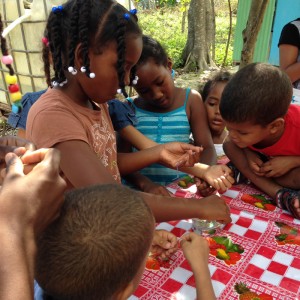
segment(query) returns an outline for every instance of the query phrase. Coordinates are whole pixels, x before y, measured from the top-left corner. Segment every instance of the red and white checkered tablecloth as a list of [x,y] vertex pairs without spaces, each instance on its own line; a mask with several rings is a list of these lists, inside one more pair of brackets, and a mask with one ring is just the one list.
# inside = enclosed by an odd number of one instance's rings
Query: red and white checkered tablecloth
[[[242,195],[261,194],[267,199],[269,198],[250,185],[239,185],[229,190],[223,195],[231,210],[232,223],[228,224],[216,233],[216,236],[224,236],[229,238],[232,242],[241,246],[244,250],[239,261],[234,264],[227,265],[224,261],[211,254],[209,258],[209,267],[215,293],[218,299],[230,300],[239,299],[239,295],[234,288],[235,283],[245,283],[250,290],[258,295],[264,294],[269,296],[261,299],[274,299],[291,300],[300,299],[300,220],[294,219],[287,213],[278,208],[273,211],[268,211],[242,201]],[[180,248],[171,258],[168,266],[161,266],[159,270],[145,270],[140,284],[134,295],[129,298],[130,300],[141,299],[157,299],[162,300],[167,299],[188,300],[196,299],[196,292],[195,283],[192,271]],[[156,229],[165,229],[180,237],[191,229],[191,219],[158,224]],[[195,187],[193,186],[188,189],[181,189],[176,182],[167,187],[178,197],[195,197]],[[278,237],[284,239],[284,234],[290,231],[297,235],[292,243],[279,242]],[[283,228],[276,225],[284,223]]]

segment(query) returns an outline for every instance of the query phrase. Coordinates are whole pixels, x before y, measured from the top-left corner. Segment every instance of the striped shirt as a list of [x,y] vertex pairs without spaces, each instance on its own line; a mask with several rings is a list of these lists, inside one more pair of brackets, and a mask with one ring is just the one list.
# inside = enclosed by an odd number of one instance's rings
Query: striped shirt
[[[138,121],[136,128],[147,137],[160,144],[163,144],[169,142],[182,142],[189,143],[189,137],[191,133],[191,130],[188,118],[186,112],[186,106],[190,92],[190,87],[186,91],[184,105],[172,111],[165,113],[159,113],[147,111],[139,108],[134,104],[133,100],[129,98],[128,100],[133,103]],[[187,175],[176,170],[170,169],[158,164],[154,164],[141,170],[140,173],[148,177],[154,182],[164,185],[168,184],[174,180],[179,176],[180,177]]]

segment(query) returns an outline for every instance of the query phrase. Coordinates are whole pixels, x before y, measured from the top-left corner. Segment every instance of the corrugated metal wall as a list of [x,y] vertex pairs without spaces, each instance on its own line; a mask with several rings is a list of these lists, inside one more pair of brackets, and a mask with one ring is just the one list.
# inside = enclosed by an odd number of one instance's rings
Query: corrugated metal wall
[[[270,0],[265,14],[263,23],[257,39],[254,55],[254,62],[266,62],[268,61],[270,45],[270,41],[272,25],[275,7],[276,0]],[[242,32],[246,26],[251,5],[251,0],[239,0],[238,7],[237,16],[237,20],[235,32],[234,42],[233,61],[237,64],[240,60],[243,43]]]

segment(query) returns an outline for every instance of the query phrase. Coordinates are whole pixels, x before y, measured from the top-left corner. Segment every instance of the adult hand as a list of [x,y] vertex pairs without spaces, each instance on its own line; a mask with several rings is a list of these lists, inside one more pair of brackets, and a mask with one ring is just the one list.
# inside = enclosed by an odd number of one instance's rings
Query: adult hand
[[223,198],[216,195],[212,195],[198,200],[201,204],[201,210],[199,215],[198,218],[208,220],[216,220],[222,223],[226,224],[231,222],[230,211],[228,206]]
[[15,154],[19,156],[23,155],[26,151],[31,151],[35,150],[35,146],[33,144],[26,140],[15,136],[5,136],[0,138],[0,170],[1,170],[6,167],[5,164],[5,155],[10,152],[14,152]]
[[168,143],[159,145],[161,147],[160,158],[160,162],[166,166],[171,168],[186,167],[192,167],[195,163],[199,162],[201,152],[202,152],[203,148],[189,144],[178,142],[172,142]]
[[177,251],[178,245],[177,241],[177,237],[173,234],[165,230],[155,230],[154,233],[151,249],[152,254],[157,255],[155,256],[160,256],[162,259],[167,258]]
[[18,230],[24,232],[28,231],[38,235],[57,215],[63,200],[63,193],[66,187],[66,183],[59,174],[60,154],[58,150],[52,149],[41,149],[34,152],[26,152],[27,160],[33,159],[36,164],[28,175],[24,175],[22,160],[16,154],[12,153],[7,154],[5,158],[7,166],[7,174],[4,180],[0,195],[0,218]]

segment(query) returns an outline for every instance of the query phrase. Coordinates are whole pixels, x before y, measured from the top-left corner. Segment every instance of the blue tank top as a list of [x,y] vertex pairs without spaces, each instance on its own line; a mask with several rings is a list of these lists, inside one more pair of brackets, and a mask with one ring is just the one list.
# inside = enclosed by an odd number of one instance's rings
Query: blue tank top
[[[147,137],[160,144],[163,144],[169,142],[182,142],[189,143],[189,139],[191,132],[191,130],[188,118],[186,114],[186,106],[190,92],[190,87],[186,91],[184,105],[172,111],[165,113],[159,113],[147,111],[139,108],[135,105],[132,99],[128,99],[133,105],[138,122],[136,128]],[[175,180],[178,176],[181,177],[187,174],[171,169],[167,168],[159,164],[154,164],[141,170],[140,173],[148,177],[153,181],[162,185],[166,185]]]

